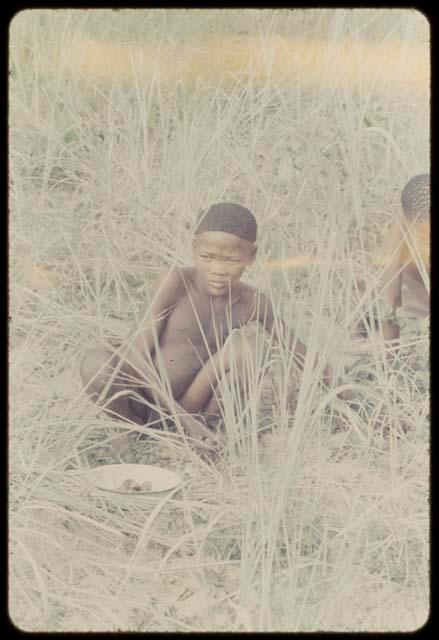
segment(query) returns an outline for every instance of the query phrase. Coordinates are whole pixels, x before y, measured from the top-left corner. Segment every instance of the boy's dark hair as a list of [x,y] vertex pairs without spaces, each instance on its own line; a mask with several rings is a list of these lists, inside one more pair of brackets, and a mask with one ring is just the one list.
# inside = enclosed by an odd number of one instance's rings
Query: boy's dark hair
[[404,214],[407,218],[413,218],[418,216],[425,219],[430,217],[430,174],[419,174],[410,179],[403,189],[401,196],[401,201]]
[[245,207],[238,204],[223,202],[211,206],[207,211],[200,212],[194,234],[198,234],[207,231],[219,231],[235,235],[252,243],[255,242],[257,234],[257,222],[252,212]]

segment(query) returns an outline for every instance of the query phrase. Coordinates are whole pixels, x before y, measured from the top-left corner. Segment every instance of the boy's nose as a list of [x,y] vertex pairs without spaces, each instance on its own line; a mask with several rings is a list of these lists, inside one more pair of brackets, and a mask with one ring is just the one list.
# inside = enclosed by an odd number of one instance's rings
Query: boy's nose
[[221,262],[213,262],[211,271],[213,275],[216,275],[221,276],[226,275],[227,272],[225,264]]

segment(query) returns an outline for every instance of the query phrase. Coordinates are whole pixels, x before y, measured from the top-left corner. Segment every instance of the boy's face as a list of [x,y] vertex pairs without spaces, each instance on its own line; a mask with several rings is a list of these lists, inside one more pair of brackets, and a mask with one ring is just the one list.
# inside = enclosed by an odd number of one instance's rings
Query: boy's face
[[194,256],[196,271],[206,291],[209,295],[217,297],[227,295],[239,282],[246,268],[253,262],[256,252],[256,246],[250,242],[232,234],[216,231],[206,231],[195,236],[193,242]]

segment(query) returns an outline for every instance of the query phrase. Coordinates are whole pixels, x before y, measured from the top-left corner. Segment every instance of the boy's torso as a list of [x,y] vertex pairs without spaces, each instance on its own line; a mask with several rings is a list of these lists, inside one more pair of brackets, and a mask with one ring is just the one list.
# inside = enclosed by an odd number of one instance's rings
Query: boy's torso
[[421,222],[416,224],[408,230],[403,246],[402,255],[402,262],[407,265],[406,270],[410,278],[423,282],[423,274],[419,271],[425,269],[428,274],[430,271],[430,231],[429,224]]
[[[410,318],[414,316],[422,319],[429,316],[429,292],[426,287],[426,283],[430,270],[430,230],[428,222],[423,221],[409,224],[406,220],[393,222],[385,234],[377,263],[386,267],[383,283],[385,287],[382,297],[388,309],[398,309],[398,325],[402,326],[402,318],[406,317]],[[395,280],[398,274],[402,275],[400,281]]]
[[[419,288],[424,290],[421,295],[424,295],[425,290],[424,277],[424,269],[428,275],[430,271],[430,230],[429,223],[421,222],[413,225],[409,227],[403,224],[401,229],[400,223],[396,222],[390,226],[384,238],[382,246],[378,254],[376,264],[385,264],[385,261],[389,259],[397,261],[397,269],[403,273],[403,278],[407,280],[407,286]],[[395,252],[399,246],[398,254],[395,257]]]
[[214,299],[215,309],[210,296],[198,292],[194,283],[195,273],[193,268],[180,268],[182,281],[180,295],[168,316],[159,337],[160,352],[154,354],[155,366],[160,370],[160,360],[168,375],[174,398],[178,399],[185,391],[205,362],[222,347],[231,331],[249,322],[253,317],[253,310],[257,292],[251,286],[239,284],[238,299],[230,305],[230,299]]

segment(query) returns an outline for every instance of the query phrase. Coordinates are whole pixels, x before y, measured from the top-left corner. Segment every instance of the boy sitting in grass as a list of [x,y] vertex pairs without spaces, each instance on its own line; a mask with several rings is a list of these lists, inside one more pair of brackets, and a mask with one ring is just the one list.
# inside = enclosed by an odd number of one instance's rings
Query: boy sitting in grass
[[[143,322],[119,352],[103,347],[87,351],[81,363],[80,374],[88,394],[95,401],[101,403],[106,413],[120,420],[139,425],[148,425],[153,409],[179,416],[183,428],[197,449],[206,451],[218,444],[221,434],[209,428],[210,419],[221,414],[220,380],[236,371],[244,373],[245,361],[256,349],[256,331],[248,330],[257,323],[276,337],[277,326],[270,301],[254,288],[240,282],[245,270],[255,260],[257,225],[254,215],[246,208],[234,203],[220,203],[212,206],[198,218],[193,240],[194,267],[172,267],[153,283],[153,299]],[[288,342],[298,364],[303,368],[306,349],[291,333]],[[330,375],[327,367],[322,378],[328,384]]]
[[[409,315],[424,317],[429,315],[429,295],[428,286],[430,267],[430,174],[421,174],[413,177],[405,186],[401,195],[401,200],[403,215],[394,222],[385,235],[379,258],[374,262],[385,265],[378,291],[379,301],[382,308],[382,325],[384,338],[388,341],[398,341],[400,337],[400,328],[403,318],[397,316],[397,309],[401,308]],[[354,330],[355,335],[364,334],[364,327],[360,322]],[[365,291],[365,283],[360,283],[360,290]]]

